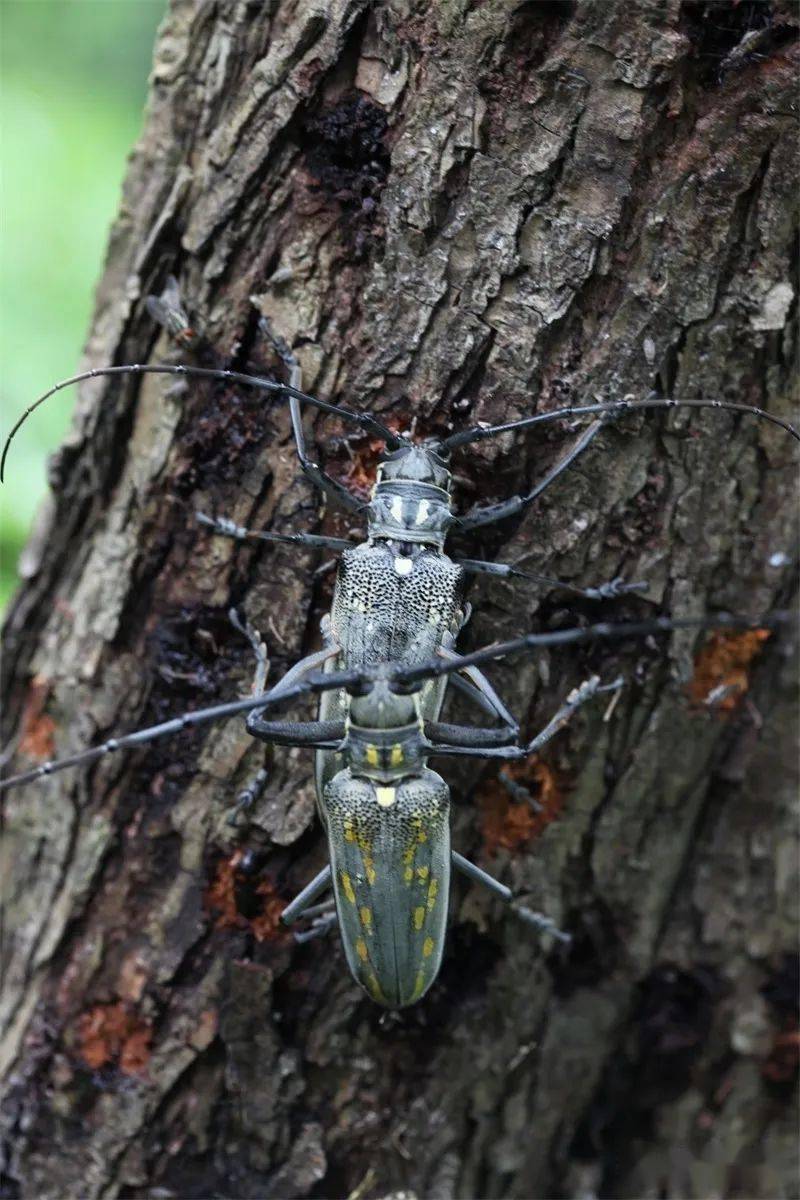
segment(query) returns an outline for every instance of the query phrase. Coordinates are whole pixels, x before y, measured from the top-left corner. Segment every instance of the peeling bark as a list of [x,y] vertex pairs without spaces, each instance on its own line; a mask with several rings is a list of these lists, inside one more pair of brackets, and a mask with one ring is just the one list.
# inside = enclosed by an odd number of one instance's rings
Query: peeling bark
[[[686,699],[693,641],[688,633],[666,644],[567,651],[496,668],[507,702],[533,730],[589,670],[631,679],[611,721],[587,711],[545,758],[560,799],[528,839],[490,855],[482,838],[497,785],[470,765],[453,770],[456,842],[576,933],[570,952],[555,953],[472,888],[456,885],[451,939],[441,980],[421,1005],[388,1019],[357,992],[334,943],[295,947],[274,925],[279,908],[324,862],[307,754],[276,751],[268,791],[245,834],[225,824],[230,801],[261,760],[240,722],[193,733],[9,795],[4,839],[3,1172],[9,1196],[383,1196],[403,1188],[420,1197],[796,1195],[792,1041],[796,871],[789,751],[797,715],[785,642],[770,642],[749,673],[749,694],[727,717],[700,711]],[[308,390],[435,431],[524,414],[596,395],[730,395],[790,416],[789,378],[796,351],[796,10],[786,4],[544,2],[531,4],[346,0],[201,4],[174,0],[157,42],[147,124],[132,159],[87,346],[87,363],[182,360],[143,306],[173,273],[202,335],[195,361],[262,370],[277,367],[257,330],[260,311],[297,350]],[[67,751],[248,688],[249,654],[225,616],[235,602],[265,634],[274,679],[312,645],[331,590],[310,554],[210,540],[192,514],[213,510],[255,528],[347,530],[298,475],[286,410],[222,387],[153,377],[84,385],[73,432],[52,463],[53,486],[6,629],[7,736],[25,728],[27,754]],[[780,430],[718,414],[631,417],[613,426],[520,523],[484,537],[483,552],[573,582],[648,578],[650,595],[602,609],[604,619],[652,612],[765,611],[791,597],[792,447]],[[460,504],[502,498],[542,475],[575,436],[548,426],[548,434],[490,443],[459,457]],[[466,647],[590,614],[504,580],[476,583]],[[354,481],[375,450],[320,419],[315,434],[334,470]],[[762,22],[757,53],[740,46],[750,22]]]

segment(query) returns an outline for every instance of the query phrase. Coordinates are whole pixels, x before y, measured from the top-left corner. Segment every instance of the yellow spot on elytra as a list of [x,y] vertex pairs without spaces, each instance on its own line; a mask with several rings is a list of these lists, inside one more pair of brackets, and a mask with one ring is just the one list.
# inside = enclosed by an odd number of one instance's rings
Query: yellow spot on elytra
[[375,767],[379,766],[379,759],[378,748],[373,745],[368,745],[366,749],[366,755],[365,755],[368,765]]
[[411,866],[407,866],[404,871],[404,878],[406,883],[411,883],[413,879],[414,875],[414,871]]
[[368,950],[364,939],[359,937],[355,944],[357,953],[362,962],[366,962],[368,957]]
[[425,907],[418,907],[414,909],[413,920],[414,926],[417,931],[422,929],[423,924],[425,917]]
[[427,834],[424,829],[420,829],[417,835],[417,839],[419,843],[425,843],[428,839]]
[[394,767],[402,765],[404,758],[403,748],[401,744],[394,744],[392,747],[390,757],[390,765]]
[[431,937],[427,937],[423,944],[423,957],[427,958],[431,956],[434,948],[434,942]]
[[412,844],[403,852],[403,862],[407,865],[412,863],[417,850],[416,844]]
[[380,985],[374,972],[370,972],[367,977],[367,985],[370,993],[377,1002],[381,1003],[385,1003],[385,998],[382,992]]
[[371,927],[372,919],[372,913],[370,908],[366,906],[362,906],[360,910],[360,919],[363,926],[368,929]]
[[428,887],[427,904],[428,911],[431,911],[435,905],[439,886],[437,880],[432,879]]
[[423,882],[427,879],[429,872],[429,867],[427,866],[417,867],[417,874],[421,882]]
[[372,857],[365,854],[362,858],[366,879],[370,886],[375,882],[376,874],[374,866],[374,861]]
[[424,989],[426,981],[426,978],[424,969],[420,968],[417,974],[415,984],[414,990],[411,997],[412,1002],[418,999]]
[[355,828],[350,820],[344,822],[345,837],[347,841],[356,843],[361,852],[365,875],[370,885],[374,883],[376,876],[374,865],[374,857],[372,853],[372,842],[367,833],[356,824]]
[[369,836],[365,833],[363,829],[357,830],[356,839],[359,846],[362,851],[369,851],[371,848],[371,842]]
[[355,904],[355,894],[349,874],[345,872],[341,872],[340,877],[345,896],[350,903]]
[[396,795],[396,789],[393,787],[375,787],[376,797],[379,806],[386,808],[390,807],[395,803]]

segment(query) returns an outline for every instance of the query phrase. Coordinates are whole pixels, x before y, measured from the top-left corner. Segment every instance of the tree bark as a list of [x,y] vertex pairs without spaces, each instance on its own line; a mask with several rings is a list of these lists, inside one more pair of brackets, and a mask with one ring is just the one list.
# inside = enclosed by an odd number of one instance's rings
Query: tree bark
[[[427,999],[395,1016],[384,1015],[351,983],[336,939],[297,946],[275,926],[278,910],[325,862],[306,752],[274,752],[269,788],[245,831],[225,823],[231,801],[263,757],[237,720],[10,793],[6,801],[2,1128],[6,1193],[28,1197],[323,1197],[796,1196],[794,1089],[796,1074],[794,793],[788,753],[796,719],[787,639],[722,641],[693,668],[693,635],[559,652],[498,665],[492,677],[532,732],[587,673],[629,682],[609,721],[595,704],[525,776],[545,811],[508,800],[493,771],[445,767],[457,803],[453,842],[574,932],[569,950],[553,949],[475,888],[456,883],[446,966]],[[787,4],[627,3],[311,0],[174,2],[158,36],[146,129],[133,155],[86,350],[87,364],[170,360],[280,371],[257,326],[260,312],[298,352],[306,389],[429,433],[514,417],[597,396],[726,395],[790,416],[789,381],[795,347],[797,11]],[[361,530],[322,505],[297,469],[286,408],[219,385],[152,378],[91,382],[81,389],[74,431],[52,464],[53,494],[25,556],[25,580],[6,625],[6,716],[22,761],[36,761],[249,689],[250,652],[226,616],[235,603],[265,635],[272,682],[314,644],[331,585],[312,554],[210,539],[193,514],[212,510],[255,528]],[[666,613],[764,612],[789,600],[794,446],[782,431],[753,420],[680,412],[617,421],[526,516],[477,542],[486,555],[588,586],[619,574],[650,581],[649,595],[591,609],[507,580],[476,582],[466,648],[558,623]],[[504,498],[541,477],[576,437],[562,424],[460,453],[458,505]],[[331,469],[356,489],[369,479],[377,447],[320,418],[314,433]],[[174,273],[201,337],[184,351],[155,330],[143,303]],[[716,710],[702,703],[710,688],[739,682]]]

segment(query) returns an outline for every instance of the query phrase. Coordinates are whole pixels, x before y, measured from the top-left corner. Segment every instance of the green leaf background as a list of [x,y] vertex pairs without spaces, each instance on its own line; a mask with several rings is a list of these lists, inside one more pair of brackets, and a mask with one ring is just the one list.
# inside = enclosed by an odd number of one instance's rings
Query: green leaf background
[[[94,287],[99,276],[110,225],[117,209],[127,157],[140,131],[155,32],[165,13],[165,0],[0,0],[0,375],[0,433],[4,439],[17,416],[42,391],[77,368],[92,309]],[[17,561],[46,488],[46,460],[67,432],[75,396],[68,392],[55,396],[28,421],[15,439],[0,497],[0,605],[4,608],[17,583]]]

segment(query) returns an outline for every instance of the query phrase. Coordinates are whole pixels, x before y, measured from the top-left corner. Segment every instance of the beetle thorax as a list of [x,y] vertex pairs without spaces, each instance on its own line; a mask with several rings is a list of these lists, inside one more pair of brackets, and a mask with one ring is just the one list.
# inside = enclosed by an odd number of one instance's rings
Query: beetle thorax
[[346,730],[347,756],[354,774],[383,781],[390,781],[418,773],[424,764],[423,755],[422,722],[420,712],[419,693],[397,694],[391,692],[386,682],[380,679],[366,696],[350,697]]
[[450,494],[451,475],[447,466],[434,450],[423,446],[410,444],[388,456],[379,466],[378,476],[368,508],[368,536],[370,540],[380,538],[401,542],[426,544],[441,549],[453,519]]
[[352,774],[383,783],[392,783],[406,777],[419,775],[424,767],[424,746],[421,740],[419,727],[416,723],[391,729],[370,728],[348,724],[346,738],[348,763]]
[[379,680],[367,695],[351,697],[349,701],[349,718],[353,727],[364,727],[372,729],[392,729],[419,724],[419,693],[398,694],[391,692],[385,680]]

